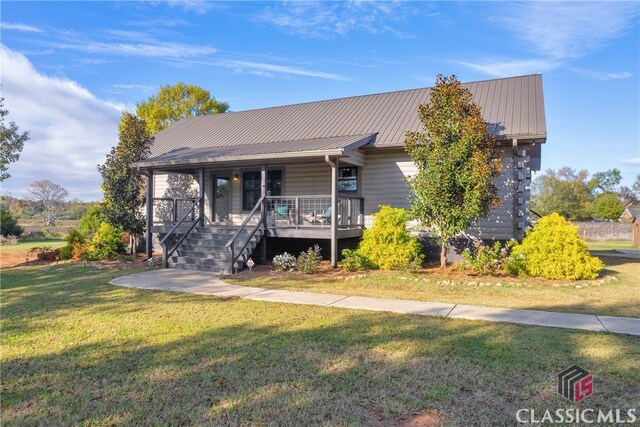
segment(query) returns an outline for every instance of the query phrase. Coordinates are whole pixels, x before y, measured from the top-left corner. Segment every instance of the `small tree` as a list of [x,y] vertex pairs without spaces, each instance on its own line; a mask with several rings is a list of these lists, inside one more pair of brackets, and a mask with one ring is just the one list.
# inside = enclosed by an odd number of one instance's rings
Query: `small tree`
[[[119,141],[116,147],[112,148],[104,164],[97,167],[103,178],[102,186],[104,197],[102,204],[103,213],[109,223],[121,229],[135,237],[145,230],[145,219],[142,209],[144,202],[144,194],[145,184],[142,178],[130,165],[135,162],[144,159],[149,155],[152,141],[146,129],[144,121],[129,113],[125,113],[122,117],[119,127]],[[135,243],[131,242],[132,251],[135,251]]]
[[593,205],[592,214],[593,218],[607,220],[618,220],[624,211],[624,207],[618,195],[612,192],[606,192],[599,194],[595,197]]
[[4,109],[4,98],[0,98],[0,178],[0,182],[10,177],[10,175],[7,171],[9,163],[12,163],[18,160],[25,142],[30,139],[29,132],[19,132],[19,128],[14,121],[9,122],[8,126],[5,126],[5,118],[8,114],[8,110]]
[[24,231],[22,227],[18,225],[17,220],[4,206],[0,205],[0,234],[4,237],[13,236],[17,237],[21,236]]
[[149,98],[145,101],[136,105],[136,115],[144,120],[149,134],[153,135],[167,127],[174,122],[184,118],[188,118],[202,115],[222,113],[226,112],[229,107],[227,103],[218,101],[210,95],[210,92],[200,87],[179,82],[173,86],[163,84],[156,95]]
[[29,184],[28,190],[31,195],[31,199],[26,209],[28,214],[40,216],[43,220],[45,227],[53,226],[56,220],[61,218],[64,214],[65,210],[65,205],[64,201],[69,193],[65,188],[48,180],[36,180]]
[[424,226],[429,227],[441,245],[441,267],[446,266],[446,247],[449,240],[470,226],[472,222],[486,215],[491,208],[499,203],[493,181],[501,171],[501,165],[493,151],[495,140],[482,116],[480,107],[473,103],[470,91],[462,86],[455,76],[437,75],[436,85],[431,91],[429,105],[420,105],[418,111],[424,129],[414,132],[406,132],[405,148],[418,169],[417,175],[407,178],[412,193],[410,201],[412,215]]

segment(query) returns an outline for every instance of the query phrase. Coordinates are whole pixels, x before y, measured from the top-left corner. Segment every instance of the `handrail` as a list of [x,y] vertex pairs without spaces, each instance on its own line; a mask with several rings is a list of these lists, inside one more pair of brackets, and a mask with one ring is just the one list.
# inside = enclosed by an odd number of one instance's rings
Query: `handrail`
[[[239,228],[229,240],[225,246],[229,254],[229,271],[232,275],[235,271],[235,264],[248,245],[249,242],[253,237],[262,224],[263,226],[266,220],[265,215],[265,207],[264,202],[267,196],[262,196],[247,216]],[[235,251],[234,244],[236,240],[247,225],[250,220],[255,214],[259,207],[262,207],[262,212],[263,216],[260,222],[255,226],[242,247],[236,254]]]
[[163,267],[166,268],[168,267],[168,259],[179,246],[193,230],[198,223],[202,218],[199,218],[199,221],[194,221],[189,229],[181,237],[171,250],[167,250],[167,248],[165,244],[168,239],[179,227],[195,208],[195,207],[199,205],[203,199],[204,195],[201,195],[185,213],[182,218],[178,221],[164,237],[159,243],[164,247],[163,254]]

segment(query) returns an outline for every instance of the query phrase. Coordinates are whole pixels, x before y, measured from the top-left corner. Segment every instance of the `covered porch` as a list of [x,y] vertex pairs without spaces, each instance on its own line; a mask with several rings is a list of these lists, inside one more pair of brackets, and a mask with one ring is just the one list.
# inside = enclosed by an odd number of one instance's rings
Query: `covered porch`
[[[163,252],[173,252],[195,228],[230,229],[236,231],[225,246],[234,259],[252,248],[236,244],[243,234],[260,235],[262,239],[262,255],[266,254],[265,237],[278,238],[323,239],[331,241],[331,264],[337,266],[339,239],[361,237],[364,226],[364,199],[358,177],[364,164],[364,157],[358,148],[373,141],[376,135],[304,141],[309,147],[305,150],[298,144],[289,143],[277,150],[275,144],[179,150],[140,162],[135,165],[148,178],[147,195],[147,255],[151,257],[153,234],[162,234],[165,242],[169,235],[180,236],[181,241],[172,248],[163,243]],[[249,151],[243,154],[232,151]],[[295,146],[297,151],[290,150]]]

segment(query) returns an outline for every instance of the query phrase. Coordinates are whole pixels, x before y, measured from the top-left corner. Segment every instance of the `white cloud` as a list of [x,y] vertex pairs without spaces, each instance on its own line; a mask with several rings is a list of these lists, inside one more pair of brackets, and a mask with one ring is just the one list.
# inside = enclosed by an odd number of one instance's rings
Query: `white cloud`
[[19,161],[10,165],[9,170],[12,177],[3,182],[3,193],[8,191],[17,196],[25,195],[28,184],[35,179],[48,179],[69,189],[70,196],[88,200],[101,198],[100,179],[96,166],[104,162],[106,154],[117,141],[117,127],[123,106],[99,99],[74,81],[50,77],[38,72],[25,56],[0,44],[2,90],[10,120],[14,120],[20,128],[31,132],[31,138],[25,145]]
[[[515,59],[493,58],[480,61],[459,61],[459,63],[492,76],[498,77],[546,71],[565,66],[574,59],[586,56],[605,47],[609,42],[623,36],[637,23],[638,7],[636,2],[541,2],[499,3],[498,12],[489,18],[499,26],[513,32],[524,48],[529,50],[538,57],[527,59]],[[631,77],[630,73],[609,73],[591,70],[582,70],[582,74],[600,80],[605,80]]]
[[631,158],[622,160],[621,163],[628,165],[636,166],[640,166],[640,157],[634,157],[636,158]]
[[317,1],[319,2],[294,2],[270,6],[259,13],[254,19],[259,22],[267,23],[282,29],[288,33],[305,37],[318,38],[330,38],[337,34],[343,35],[353,31],[365,31],[372,34],[392,34],[400,38],[411,37],[393,28],[392,23],[400,19],[400,8],[406,8],[406,4],[397,1],[391,2],[361,1],[333,2]]
[[339,81],[348,81],[348,78],[339,74],[310,70],[302,68],[283,65],[279,65],[267,63],[236,60],[225,60],[218,63],[228,68],[245,69],[260,71],[273,74],[274,73],[290,74]]
[[588,77],[597,80],[616,80],[629,78],[633,77],[633,74],[629,72],[620,72],[616,73],[606,72],[588,69],[575,68],[571,68],[571,70]]
[[44,31],[43,29],[33,26],[20,23],[12,23],[2,22],[0,24],[0,28],[4,30],[12,30],[17,31],[28,32],[43,33]]
[[203,0],[167,0],[166,2],[169,6],[181,9],[188,12],[194,12],[201,15],[205,14],[213,8],[215,4],[211,1]]
[[98,54],[120,56],[133,56],[155,58],[175,59],[208,55],[216,52],[218,50],[209,46],[191,45],[180,43],[155,41],[150,43],[127,43],[103,42],[87,40],[79,43],[64,43],[54,45],[58,48],[76,50],[94,54]]

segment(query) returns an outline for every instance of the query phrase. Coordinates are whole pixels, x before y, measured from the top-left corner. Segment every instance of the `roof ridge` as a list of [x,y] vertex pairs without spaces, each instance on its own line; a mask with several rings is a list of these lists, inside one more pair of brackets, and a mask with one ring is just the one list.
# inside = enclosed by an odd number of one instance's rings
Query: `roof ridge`
[[[398,93],[433,89],[434,86],[432,86],[418,88],[404,89],[399,90],[348,96],[336,98],[323,99],[314,101],[309,101],[290,104],[286,104],[245,110],[233,111],[228,111],[223,113],[197,116],[186,119],[189,120],[205,117],[211,118],[210,117],[230,115],[260,111],[264,110],[268,110],[286,107],[290,107],[327,102],[331,102],[356,98],[362,98],[374,96],[389,95]],[[497,78],[471,81],[467,82],[462,82],[463,85],[470,85],[476,83],[480,83],[494,81],[527,78],[525,77],[541,76],[541,73],[533,73],[535,74],[530,74]]]

